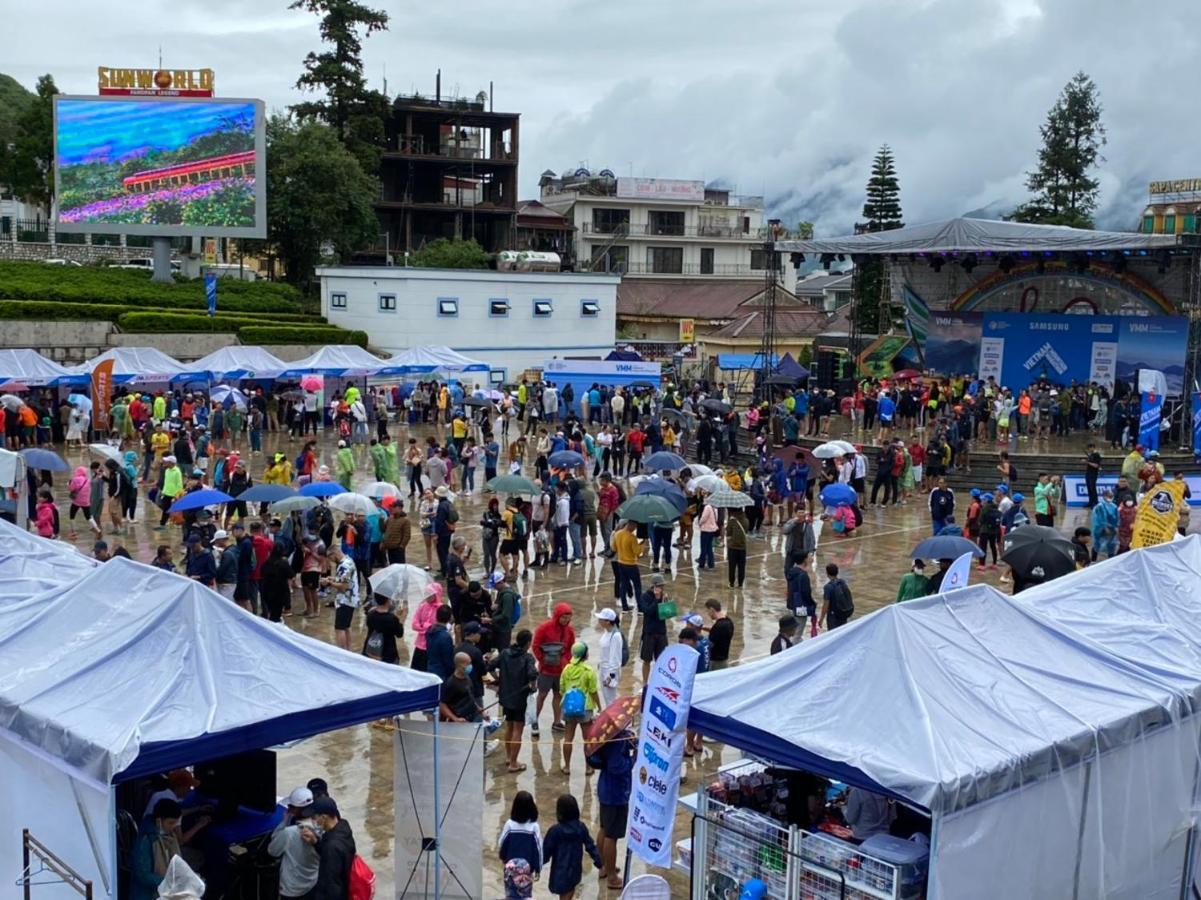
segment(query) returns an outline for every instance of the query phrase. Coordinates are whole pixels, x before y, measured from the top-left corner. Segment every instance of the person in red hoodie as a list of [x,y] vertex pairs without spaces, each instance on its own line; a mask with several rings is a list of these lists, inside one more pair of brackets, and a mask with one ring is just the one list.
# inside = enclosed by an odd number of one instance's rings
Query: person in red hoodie
[[252,606],[255,612],[267,616],[267,609],[260,604],[260,588],[262,567],[269,557],[274,545],[272,539],[266,536],[263,531],[262,521],[254,521],[249,524],[250,539],[254,555],[253,567],[250,578]]
[[560,676],[570,657],[571,648],[575,642],[575,632],[571,625],[572,610],[569,604],[561,602],[554,607],[551,618],[539,625],[535,631],[531,648],[538,665],[536,711],[531,722],[531,737],[535,738],[539,736],[538,718],[542,711],[548,692],[552,695],[553,731],[564,731],[564,725],[561,719],[561,696],[559,684]]

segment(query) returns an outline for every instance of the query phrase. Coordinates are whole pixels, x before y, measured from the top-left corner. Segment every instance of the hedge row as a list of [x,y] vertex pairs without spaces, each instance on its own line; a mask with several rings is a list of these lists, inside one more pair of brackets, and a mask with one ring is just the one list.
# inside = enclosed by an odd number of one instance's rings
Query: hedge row
[[339,344],[353,344],[366,348],[368,341],[367,332],[345,330],[336,326],[328,325],[323,327],[280,326],[276,327],[244,327],[239,330],[239,338],[243,344],[255,345],[272,344],[311,344],[316,345]]
[[0,300],[0,319],[13,320],[67,321],[78,320],[98,320],[116,323],[119,317],[130,309],[129,307],[109,304],[61,303],[50,301],[20,301]]
[[[0,265],[0,299],[44,301],[49,300],[84,303],[116,304],[134,307],[167,307],[185,310],[206,308],[207,304],[202,280],[192,280],[166,284],[151,282],[149,272],[110,268],[59,266],[49,266],[36,262],[2,261]],[[246,282],[223,278],[219,284],[219,307],[232,312],[263,312],[304,313],[299,292],[289,285],[262,281]]]
[[207,314],[166,310],[137,310],[123,312],[116,321],[124,330],[147,333],[161,333],[202,332],[216,330],[234,331],[243,326],[270,326],[281,323],[303,327],[319,327],[325,324],[324,318],[307,316],[302,314],[232,314],[219,310],[211,320]]

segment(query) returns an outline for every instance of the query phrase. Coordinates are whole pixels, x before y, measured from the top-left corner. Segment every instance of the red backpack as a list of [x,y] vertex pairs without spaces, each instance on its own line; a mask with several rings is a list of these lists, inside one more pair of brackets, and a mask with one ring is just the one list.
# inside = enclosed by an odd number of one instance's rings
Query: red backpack
[[350,870],[348,896],[350,900],[373,900],[375,893],[375,874],[362,857],[356,854]]

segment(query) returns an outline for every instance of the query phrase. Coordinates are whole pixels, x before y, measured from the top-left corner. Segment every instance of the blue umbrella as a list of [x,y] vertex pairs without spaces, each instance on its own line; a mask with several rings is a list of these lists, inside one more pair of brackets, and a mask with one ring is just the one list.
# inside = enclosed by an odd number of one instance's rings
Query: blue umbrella
[[829,507],[850,506],[855,504],[857,500],[857,495],[853,488],[846,484],[836,483],[827,486],[820,494],[820,500],[824,506]]
[[955,559],[969,552],[981,557],[985,555],[983,549],[973,542],[959,535],[946,535],[941,534],[925,539],[915,546],[910,555],[912,559]]
[[260,484],[251,487],[238,496],[238,500],[248,502],[272,503],[298,495],[297,491],[289,486],[276,484]]
[[567,450],[562,450],[550,455],[548,461],[551,466],[557,468],[573,468],[581,466],[585,464],[585,460],[582,454],[575,451]]
[[70,466],[61,456],[53,451],[40,448],[28,448],[20,451],[20,455],[24,458],[28,467],[32,469],[44,470],[53,472],[58,471],[70,471]]
[[682,514],[688,505],[688,498],[684,491],[677,485],[667,480],[656,478],[649,478],[640,482],[635,491],[635,495],[647,495],[661,497],[673,505]]
[[312,482],[301,487],[298,492],[299,496],[318,497],[331,496],[345,492],[345,488],[336,482]]
[[169,507],[168,513],[182,512],[212,505],[234,501],[234,497],[224,492],[213,489],[204,489],[186,494]]
[[651,471],[666,470],[678,470],[686,467],[687,463],[681,456],[669,451],[660,451],[650,455],[643,463],[644,468]]

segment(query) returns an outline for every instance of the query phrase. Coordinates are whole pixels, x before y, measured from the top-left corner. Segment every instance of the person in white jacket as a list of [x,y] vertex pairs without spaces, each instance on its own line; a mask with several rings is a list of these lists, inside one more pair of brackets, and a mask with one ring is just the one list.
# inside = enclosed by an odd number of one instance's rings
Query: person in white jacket
[[599,690],[603,708],[607,707],[618,698],[618,685],[622,663],[623,637],[617,625],[618,615],[612,608],[603,608],[595,614],[602,630],[599,645],[598,669],[599,673]]

